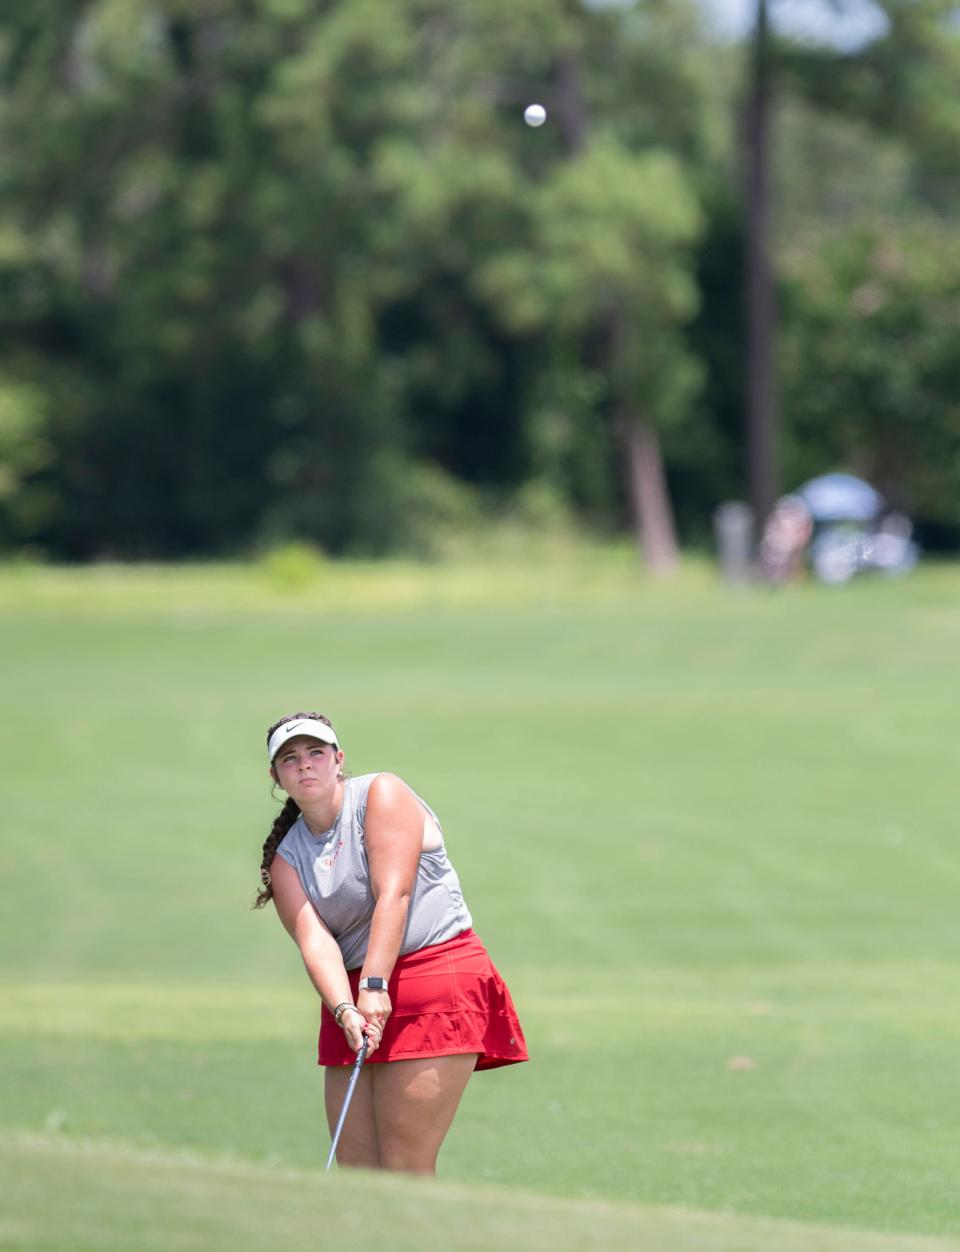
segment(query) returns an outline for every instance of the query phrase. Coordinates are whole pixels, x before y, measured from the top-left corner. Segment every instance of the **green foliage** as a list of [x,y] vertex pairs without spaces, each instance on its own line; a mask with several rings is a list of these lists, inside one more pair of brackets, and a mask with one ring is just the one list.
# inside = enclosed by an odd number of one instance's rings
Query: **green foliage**
[[531,463],[535,481],[551,484],[564,500],[569,502],[599,530],[611,529],[615,521],[616,445],[614,430],[602,416],[608,404],[609,388],[606,375],[598,369],[584,368],[570,348],[565,353],[559,346],[538,373],[535,391],[530,400],[529,437]]
[[316,547],[301,541],[291,541],[268,550],[260,559],[258,564],[267,581],[273,588],[298,594],[315,585],[322,578],[326,562]]
[[[697,7],[677,0],[598,5],[559,0],[332,0],[219,0],[198,7],[179,0],[10,3],[0,16],[0,542],[73,558],[234,553],[299,538],[330,553],[435,552],[440,531],[469,536],[489,500],[513,500],[529,481],[596,528],[623,524],[622,422],[641,420],[659,437],[686,535],[697,534],[717,500],[739,492],[741,425],[739,222],[732,104],[741,52],[709,45]],[[785,248],[826,226],[854,231],[882,211],[893,237],[919,212],[939,215],[946,254],[951,255],[960,122],[953,91],[960,42],[942,0],[885,0],[890,33],[854,52],[780,44],[780,238]],[[811,304],[793,257],[785,257],[788,420],[789,475],[839,455],[884,470],[892,454],[874,448],[863,388],[843,394],[858,435],[829,433],[823,398],[805,396],[795,354],[814,321],[834,346],[834,371],[857,377],[861,351],[849,333],[825,330],[843,306]],[[948,368],[926,338],[909,371],[933,370],[927,405],[887,369],[875,377],[891,387],[883,441],[914,450],[905,493],[943,525],[955,525],[942,463],[952,447]],[[927,300],[927,279],[899,277],[899,307]],[[522,106],[535,98],[548,106],[548,124],[536,132],[522,124]]]
[[609,139],[594,143],[582,156],[558,166],[555,175],[542,186],[536,202],[536,226],[544,307],[569,326],[582,328],[611,307],[624,308],[653,325],[673,325],[686,319],[694,310],[696,298],[688,268],[683,263],[683,250],[693,243],[700,223],[698,209],[676,160],[665,152],[653,151],[637,156]]
[[[618,306],[644,299],[649,314],[624,353],[614,387],[643,393],[647,407],[679,412],[689,401],[688,368],[651,367],[663,318],[669,335],[694,305],[687,261],[696,212],[682,163],[709,149],[698,90],[705,74],[687,7],[648,1],[636,10],[592,9],[555,0],[473,6],[427,0],[223,1],[198,9],[176,0],[93,0],[78,8],[15,6],[0,19],[0,284],[6,360],[30,355],[57,455],[28,474],[37,505],[15,504],[23,535],[70,557],[228,551],[298,535],[332,552],[422,545],[431,525],[404,511],[422,496],[407,485],[436,465],[450,478],[509,491],[540,471],[542,371],[559,357],[577,395],[597,394],[581,330],[612,295]],[[579,62],[586,106],[599,112],[595,144],[572,160],[559,142],[563,114],[538,134],[522,126],[520,108],[533,95],[553,103],[558,65],[565,57]],[[574,503],[608,515],[615,474],[573,470],[573,450],[552,482]],[[609,126],[613,80],[623,107],[618,124]],[[678,152],[670,156],[656,136],[668,132]],[[29,491],[17,470],[15,495]]]
[[882,135],[896,135],[907,140],[924,175],[924,192],[945,204],[956,201],[957,152],[960,139],[960,110],[952,87],[960,71],[960,41],[956,27],[956,7],[948,0],[870,0],[870,9],[882,11],[887,19],[887,31],[854,54],[827,48],[786,46],[777,55],[788,82],[811,100],[842,115],[868,121]]
[[956,351],[960,314],[960,240],[952,228],[931,220],[900,224],[881,219],[869,226],[862,225],[797,241],[787,254],[791,311],[783,361],[785,397],[792,431],[790,477],[793,482],[827,464],[846,465],[864,474],[922,520],[953,529],[960,526],[960,375]]
[[55,506],[50,494],[37,484],[37,475],[53,462],[55,452],[48,435],[47,396],[38,385],[0,374],[0,545],[5,546],[21,542],[41,529]]
[[620,424],[637,416],[663,431],[690,426],[702,377],[699,363],[688,353],[684,329],[696,310],[698,298],[693,271],[693,249],[703,225],[700,207],[686,172],[674,155],[656,148],[637,154],[606,133],[573,158],[555,164],[531,190],[527,246],[499,251],[478,273],[479,288],[507,326],[519,334],[547,333],[552,345],[540,373],[529,425],[532,462],[555,489],[597,521],[611,520],[620,486],[615,468]]
[[[834,226],[883,217],[889,220],[910,216],[918,210],[913,186],[916,178],[915,155],[901,137],[888,131],[879,131],[865,118],[829,111],[802,96],[786,92],[779,102],[776,123],[778,139],[775,154],[776,175],[777,235],[785,244],[817,223]],[[817,170],[817,178],[810,178],[810,170]]]
[[958,534],[956,377],[950,345],[956,327],[959,110],[954,89],[960,46],[953,7],[938,0],[882,0],[888,31],[855,51],[782,43],[777,50],[779,88],[777,174],[783,285],[781,377],[785,423],[785,485],[793,485],[810,474],[842,464],[865,475],[916,516],[935,543],[955,545]]
[[399,533],[394,544],[397,548],[422,557],[437,558],[468,549],[481,532],[485,519],[482,503],[475,490],[433,465],[420,463],[412,466],[396,466],[396,472],[401,477],[403,494],[398,519]]

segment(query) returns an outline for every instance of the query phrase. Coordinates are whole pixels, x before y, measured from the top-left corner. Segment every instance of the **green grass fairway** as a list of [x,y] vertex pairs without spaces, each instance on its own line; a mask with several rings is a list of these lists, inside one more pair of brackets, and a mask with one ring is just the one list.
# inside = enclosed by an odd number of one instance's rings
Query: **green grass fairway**
[[[4,786],[4,941],[0,951],[0,1179],[0,1246],[42,1250],[265,1248],[281,1202],[284,1252],[306,1245],[322,1214],[341,1235],[371,1233],[392,1249],[436,1213],[436,1246],[574,1249],[608,1241],[671,1252],[825,1249],[902,1252],[954,1248],[960,1228],[960,890],[956,808],[960,569],[929,567],[907,581],[732,593],[696,567],[665,588],[640,579],[623,553],[579,554],[548,564],[478,568],[331,565],[284,580],[264,568],[73,571],[0,568]],[[390,1225],[355,1227],[369,1179],[322,1177],[327,1141],[314,1053],[317,1007],[295,951],[271,912],[251,913],[262,842],[277,807],[268,794],[263,738],[269,721],[306,706],[333,717],[355,774],[384,767],[402,774],[438,810],[478,928],[515,994],[534,1061],[473,1080],[424,1206],[422,1185],[388,1178]]]
[[636,1207],[604,1201],[565,1200],[498,1188],[434,1183],[380,1175],[328,1174],[185,1154],[132,1151],[129,1147],[38,1136],[0,1137],[0,1167],[10,1199],[0,1220],[0,1248],[24,1252],[180,1252],[316,1252],[317,1247],[374,1246],[397,1252],[420,1252],[454,1248],[462,1252],[488,1252],[496,1248],[534,1252],[590,1252],[597,1248],[621,1247],[642,1252],[957,1252],[960,1243],[927,1237],[887,1235],[706,1212]]

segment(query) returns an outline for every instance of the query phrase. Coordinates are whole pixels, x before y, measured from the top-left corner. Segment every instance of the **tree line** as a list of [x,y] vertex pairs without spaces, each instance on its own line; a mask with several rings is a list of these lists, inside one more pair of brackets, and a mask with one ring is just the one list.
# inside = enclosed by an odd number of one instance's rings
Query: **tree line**
[[[609,4],[541,0],[9,0],[0,22],[0,548],[75,560],[239,554],[297,535],[332,553],[435,552],[438,535],[516,507],[536,524],[561,515],[601,534],[634,528],[651,559],[668,562],[677,542],[703,542],[716,504],[748,493],[744,278],[750,221],[742,161],[751,47],[717,42],[697,5],[680,0]],[[960,536],[960,420],[956,331],[960,316],[958,32],[941,0],[886,0],[887,30],[855,50],[815,46],[766,31],[771,118],[772,250],[776,302],[777,491],[830,467],[860,471],[920,521],[927,542],[952,547]],[[549,111],[543,128],[525,126],[522,108],[536,99]]]

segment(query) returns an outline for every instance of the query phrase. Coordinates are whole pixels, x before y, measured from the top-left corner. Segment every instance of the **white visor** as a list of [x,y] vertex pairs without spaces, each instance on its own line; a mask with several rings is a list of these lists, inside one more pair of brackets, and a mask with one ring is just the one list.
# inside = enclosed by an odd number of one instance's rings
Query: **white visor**
[[268,746],[269,761],[271,765],[282,746],[293,737],[300,736],[307,736],[335,746],[338,745],[337,735],[333,728],[320,721],[312,719],[297,719],[284,723],[276,729],[270,738]]

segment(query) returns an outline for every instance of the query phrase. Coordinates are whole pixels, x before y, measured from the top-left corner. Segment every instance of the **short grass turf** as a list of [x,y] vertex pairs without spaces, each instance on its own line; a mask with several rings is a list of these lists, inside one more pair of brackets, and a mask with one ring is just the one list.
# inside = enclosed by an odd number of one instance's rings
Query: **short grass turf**
[[132,1252],[267,1252],[316,1252],[317,1248],[376,1246],[396,1252],[491,1252],[592,1252],[596,1248],[618,1247],[645,1252],[957,1252],[958,1242],[933,1237],[884,1234],[716,1213],[541,1196],[512,1189],[435,1182],[369,1174],[337,1175],[179,1153],[133,1150],[128,1146],[21,1134],[0,1137],[0,1163],[9,1200],[0,1219],[0,1247],[10,1252]]
[[[278,589],[255,571],[0,571],[3,690],[5,940],[0,955],[0,1052],[5,1079],[0,1126],[45,1148],[19,1154],[38,1195],[56,1145],[128,1144],[133,1175],[143,1152],[229,1153],[265,1170],[314,1169],[326,1155],[314,1045],[316,1008],[295,952],[272,915],[250,913],[262,841],[273,815],[262,752],[265,726],[284,712],[316,707],[335,718],[354,773],[386,767],[404,775],[439,811],[480,932],[515,992],[534,1062],[474,1079],[440,1162],[445,1180],[618,1205],[671,1206],[841,1227],[942,1236],[960,1231],[960,983],[955,791],[960,571],[935,567],[904,581],[735,594],[695,570],[672,587],[653,587],[611,561],[591,579],[561,566],[496,576],[330,567],[317,584]],[[141,1246],[107,1234],[89,1247]],[[56,1248],[56,1191],[45,1212]]]

